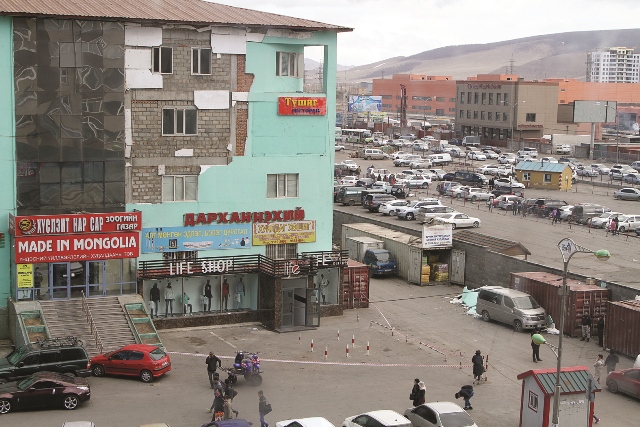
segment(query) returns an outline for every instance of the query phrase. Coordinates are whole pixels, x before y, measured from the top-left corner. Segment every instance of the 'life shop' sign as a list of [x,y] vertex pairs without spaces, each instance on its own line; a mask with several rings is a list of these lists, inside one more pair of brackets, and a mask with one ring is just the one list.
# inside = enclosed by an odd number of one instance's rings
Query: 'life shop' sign
[[322,97],[278,97],[278,115],[313,116],[322,116],[326,115],[326,98]]

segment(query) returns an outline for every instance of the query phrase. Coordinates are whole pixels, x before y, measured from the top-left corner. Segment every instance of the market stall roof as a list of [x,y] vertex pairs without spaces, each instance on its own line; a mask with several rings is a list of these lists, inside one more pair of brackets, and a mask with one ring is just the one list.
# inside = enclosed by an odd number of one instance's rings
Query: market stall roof
[[469,230],[463,230],[454,234],[454,240],[477,245],[485,247],[490,250],[499,253],[511,256],[525,256],[525,258],[532,253],[525,247],[521,243],[486,235]]

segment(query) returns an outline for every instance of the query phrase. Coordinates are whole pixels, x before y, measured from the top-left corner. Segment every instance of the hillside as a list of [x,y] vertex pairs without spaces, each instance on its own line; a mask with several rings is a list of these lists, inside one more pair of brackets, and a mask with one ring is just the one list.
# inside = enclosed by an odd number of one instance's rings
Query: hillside
[[493,43],[441,47],[406,57],[396,57],[370,64],[353,67],[339,74],[340,81],[369,81],[374,78],[389,77],[393,74],[405,74],[450,75],[455,79],[463,79],[477,74],[506,73],[513,57],[513,73],[528,80],[551,78],[576,78],[584,80],[586,75],[586,53],[594,50],[615,46],[640,47],[640,30],[636,29],[621,30],[573,32],[536,36]]

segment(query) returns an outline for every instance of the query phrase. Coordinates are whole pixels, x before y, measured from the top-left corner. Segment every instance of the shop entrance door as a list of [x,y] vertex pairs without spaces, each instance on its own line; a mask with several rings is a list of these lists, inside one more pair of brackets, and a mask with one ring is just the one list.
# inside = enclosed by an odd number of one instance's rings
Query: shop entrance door
[[86,295],[90,296],[101,296],[105,295],[106,261],[87,261],[87,276],[86,281],[88,289],[87,290]]
[[281,328],[289,328],[293,327],[293,319],[294,307],[293,309],[294,301],[294,289],[284,289],[282,292],[282,317]]
[[320,321],[320,302],[317,297],[317,289],[306,289],[306,319],[305,326],[310,326],[319,327]]
[[50,297],[52,299],[69,299],[70,275],[70,270],[69,263],[49,263]]

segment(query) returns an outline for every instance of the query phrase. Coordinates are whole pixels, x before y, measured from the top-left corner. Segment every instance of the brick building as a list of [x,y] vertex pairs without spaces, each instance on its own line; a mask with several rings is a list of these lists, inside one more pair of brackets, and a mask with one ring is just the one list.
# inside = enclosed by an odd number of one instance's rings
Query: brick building
[[401,85],[405,85],[407,96],[407,113],[408,117],[441,116],[454,117],[456,104],[455,81],[449,76],[433,76],[410,74],[395,74],[389,79],[373,79],[372,95],[377,96],[382,96],[382,108],[384,112],[398,114],[401,102]]

